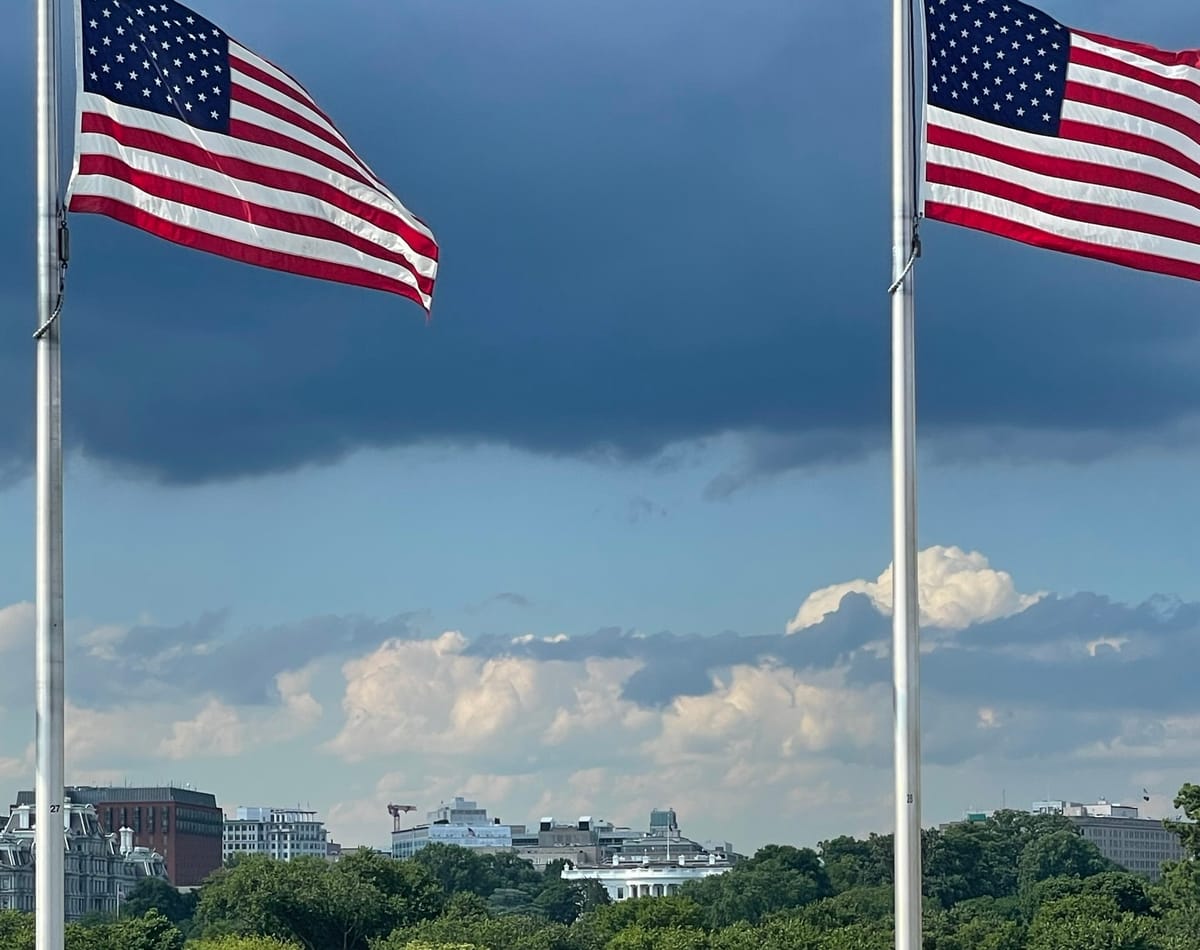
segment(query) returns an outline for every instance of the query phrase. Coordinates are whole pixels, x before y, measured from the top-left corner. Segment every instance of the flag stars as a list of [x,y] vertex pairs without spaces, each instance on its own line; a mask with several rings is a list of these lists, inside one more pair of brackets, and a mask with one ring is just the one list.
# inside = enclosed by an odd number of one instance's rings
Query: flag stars
[[[1049,17],[1031,12],[1023,3],[974,2],[977,13],[965,17],[959,12],[963,4],[938,0],[922,0],[929,12],[925,23],[934,45],[939,37],[951,32],[959,44],[952,64],[945,49],[930,54],[928,101],[984,120],[1040,134],[1057,132],[1058,116],[1052,108],[1049,127],[1041,117],[1049,105],[1063,97],[1065,72],[1070,46],[1051,35],[1049,41],[1038,38],[1048,36],[1058,27]],[[953,49],[954,40],[946,39],[945,45]],[[957,72],[954,82],[946,81]]]

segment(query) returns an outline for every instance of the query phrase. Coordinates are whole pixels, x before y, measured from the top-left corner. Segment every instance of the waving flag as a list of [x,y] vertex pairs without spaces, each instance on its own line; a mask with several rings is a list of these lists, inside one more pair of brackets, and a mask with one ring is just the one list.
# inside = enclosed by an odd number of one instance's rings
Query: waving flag
[[1036,245],[1156,272],[1200,280],[1200,51],[1164,52],[1145,45],[1072,30],[1035,8],[1012,0],[924,0],[928,83],[925,215]]
[[107,215],[176,243],[264,267],[396,293],[430,308],[439,249],[429,228],[405,208],[358,155],[300,84],[280,69],[229,38],[211,22],[174,0],[146,4],[135,0],[81,0],[76,167],[68,190],[69,210]]

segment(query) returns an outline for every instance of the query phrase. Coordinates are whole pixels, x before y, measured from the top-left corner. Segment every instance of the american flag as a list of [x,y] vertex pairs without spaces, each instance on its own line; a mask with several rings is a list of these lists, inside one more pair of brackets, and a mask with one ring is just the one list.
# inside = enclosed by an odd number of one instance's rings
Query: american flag
[[438,246],[429,228],[407,209],[364,163],[300,84],[279,68],[230,39],[210,21],[174,0],[81,0],[76,167],[68,190],[70,211],[104,214],[180,244],[260,266],[401,294],[429,309],[437,270]]
[[925,215],[1040,246],[1156,272],[1200,280],[1200,52],[1163,52],[1145,45],[1072,30],[1035,8],[1012,0],[924,0],[928,82]]

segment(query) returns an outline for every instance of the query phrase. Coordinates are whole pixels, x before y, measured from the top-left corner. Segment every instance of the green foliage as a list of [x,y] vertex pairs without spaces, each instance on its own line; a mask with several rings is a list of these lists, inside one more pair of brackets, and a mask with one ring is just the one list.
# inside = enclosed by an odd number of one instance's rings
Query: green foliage
[[224,936],[190,941],[186,944],[186,950],[300,950],[299,944],[281,941],[276,938],[261,936],[225,935]]
[[151,910],[155,910],[177,925],[188,923],[195,913],[197,898],[195,893],[184,894],[164,880],[153,878],[143,878],[121,902],[121,916],[143,916]]
[[1150,929],[1147,921],[1121,911],[1113,901],[1103,896],[1082,894],[1063,898],[1040,907],[1030,927],[1026,950],[1153,950],[1149,937]]
[[975,898],[989,896],[996,897],[1011,894],[1016,887],[1018,858],[1026,843],[1024,829],[1020,825],[990,820],[952,825],[943,830],[931,830],[923,836],[924,894],[944,907]]
[[808,905],[800,913],[803,919],[826,931],[858,922],[866,922],[890,925],[894,909],[894,889],[890,886],[858,887]]
[[485,917],[459,918],[444,916],[392,932],[388,937],[371,941],[370,950],[407,950],[414,945],[419,946],[465,945],[490,950],[577,950],[579,945],[572,938],[569,928],[537,918],[514,915],[499,917]]
[[142,917],[124,917],[119,920],[90,927],[82,924],[72,924],[65,928],[65,950],[183,950],[184,936],[167,918],[152,910]]
[[831,895],[833,891],[828,875],[817,853],[810,849],[799,849],[791,846],[769,845],[758,851],[754,857],[740,863],[729,872],[686,884],[680,892],[705,908],[705,924],[713,930],[741,921],[756,923],[771,913],[803,906]]
[[626,900],[599,907],[580,918],[573,929],[589,944],[604,946],[624,930],[636,927],[644,930],[689,929],[702,927],[704,914],[700,905],[686,897],[673,895],[659,898],[650,897]]
[[892,836],[871,835],[862,841],[845,835],[820,843],[818,847],[821,860],[835,894],[852,888],[891,885],[894,865],[894,848]]
[[1187,818],[1188,822],[1164,822],[1164,825],[1179,834],[1189,857],[1194,860],[1200,859],[1200,785],[1185,783],[1174,800],[1174,806],[1182,810]]
[[249,856],[232,868],[219,871],[204,885],[197,911],[197,921],[206,937],[223,934],[263,935],[294,942],[309,950],[365,950],[369,939],[438,914],[444,903],[444,894],[424,867],[413,862],[399,862],[362,850],[334,865],[320,858],[301,858],[288,862],[276,862],[261,856]]
[[1113,864],[1104,858],[1096,846],[1071,830],[1053,832],[1031,840],[1022,851],[1019,862],[1018,881],[1022,890],[1027,890],[1039,882],[1056,877],[1066,877],[1085,878],[1115,869]]
[[453,845],[434,843],[419,850],[411,861],[424,867],[447,895],[463,892],[473,893],[485,898],[501,885],[495,880],[488,862],[473,850]]
[[606,946],[606,950],[709,950],[711,945],[708,933],[703,928],[672,926],[664,928],[646,928],[639,924],[635,924],[618,933]]
[[33,950],[35,943],[34,920],[33,915],[16,911],[0,911],[0,950]]

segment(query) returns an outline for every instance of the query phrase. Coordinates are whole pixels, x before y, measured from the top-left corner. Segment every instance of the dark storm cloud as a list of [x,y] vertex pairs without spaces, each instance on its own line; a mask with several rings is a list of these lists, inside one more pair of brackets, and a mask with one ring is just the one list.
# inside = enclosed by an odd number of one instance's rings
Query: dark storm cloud
[[[719,498],[763,470],[842,461],[882,445],[888,421],[887,233],[888,23],[853,5],[754,0],[744,4],[514,1],[503,5],[354,3],[354,55],[338,44],[340,4],[236,4],[212,0],[205,12],[297,74],[398,193],[436,228],[445,252],[432,325],[401,300],[239,266],[164,244],[106,220],[77,218],[64,333],[66,421],[70,446],[115,465],[178,483],[228,478],[335,460],[359,447],[436,442],[508,444],[539,453],[652,458],[670,443],[727,432],[751,432],[746,465],[709,488]],[[1163,435],[1200,406],[1192,286],[928,226],[919,277],[920,410],[924,436],[950,444],[969,437],[968,454],[1060,456],[1081,451],[1073,432],[1100,454]],[[0,429],[0,473],[19,472],[29,459],[32,379],[31,9],[19,4],[0,43],[1,120],[10,131],[0,201],[10,211],[0,234],[5,333],[0,348],[0,399],[11,417]]]

